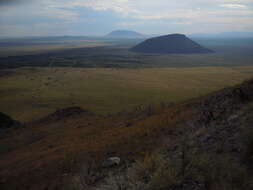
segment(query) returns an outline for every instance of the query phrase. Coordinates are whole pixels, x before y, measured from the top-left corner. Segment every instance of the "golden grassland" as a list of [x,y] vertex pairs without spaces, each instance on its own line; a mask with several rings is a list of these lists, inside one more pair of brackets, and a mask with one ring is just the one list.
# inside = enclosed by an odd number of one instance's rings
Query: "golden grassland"
[[136,106],[141,105],[157,104],[163,102],[170,103],[174,103],[201,96],[224,87],[237,84],[251,77],[253,73],[253,67],[204,67],[182,68],[156,68],[134,69],[110,69],[96,68],[92,69],[82,68],[23,68],[15,69],[13,74],[0,78],[0,111],[8,114],[19,120],[27,122],[36,119],[40,118],[52,112],[56,109],[76,105],[84,108],[99,114],[103,114],[114,113],[130,109]]

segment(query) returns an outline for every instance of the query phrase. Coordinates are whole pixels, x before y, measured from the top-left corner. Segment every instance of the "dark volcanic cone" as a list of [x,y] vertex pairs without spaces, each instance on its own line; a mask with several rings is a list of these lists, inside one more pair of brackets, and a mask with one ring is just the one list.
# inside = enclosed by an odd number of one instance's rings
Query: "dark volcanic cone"
[[148,39],[141,43],[131,49],[131,51],[141,53],[146,53],[165,54],[183,54],[204,53],[212,53],[213,51],[206,48],[193,41],[184,35],[180,34],[172,34],[170,35],[162,36]]

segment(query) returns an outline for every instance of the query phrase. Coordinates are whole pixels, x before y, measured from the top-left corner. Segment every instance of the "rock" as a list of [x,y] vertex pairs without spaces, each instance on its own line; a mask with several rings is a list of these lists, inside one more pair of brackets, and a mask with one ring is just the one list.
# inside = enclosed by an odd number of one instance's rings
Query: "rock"
[[232,122],[238,118],[239,118],[239,115],[232,115],[232,116],[228,118],[228,122]]
[[119,157],[112,157],[108,158],[108,159],[104,161],[102,165],[104,166],[102,167],[108,168],[112,167],[117,166],[120,164],[121,160]]

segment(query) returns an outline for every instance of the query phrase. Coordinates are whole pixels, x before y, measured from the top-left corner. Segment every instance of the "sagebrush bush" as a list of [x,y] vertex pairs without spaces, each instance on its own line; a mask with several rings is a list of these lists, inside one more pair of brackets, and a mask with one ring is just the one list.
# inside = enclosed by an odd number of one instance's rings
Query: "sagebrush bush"
[[[249,171],[236,159],[235,159],[229,154],[218,155],[212,152],[206,153],[202,153],[190,154],[189,150],[185,150],[186,157],[169,158],[169,156],[165,154],[159,153],[146,154],[145,159],[137,161],[129,167],[123,170],[120,169],[111,171],[109,176],[105,177],[103,181],[99,186],[94,189],[99,190],[149,190],[176,189],[188,188],[188,184],[190,189],[196,184],[201,185],[203,189],[212,190],[236,190],[253,189],[253,178]],[[80,175],[79,182],[81,190],[88,189],[92,186],[97,178],[101,175],[96,168],[91,165],[85,168]]]
[[158,153],[152,154],[147,154],[143,160],[135,163],[134,165],[127,169],[125,173],[120,173],[117,175],[111,175],[106,181],[106,185],[99,189],[118,190],[153,190],[171,187],[179,184],[180,180],[178,177],[179,171],[175,168],[169,166],[169,162],[163,155]]
[[251,180],[251,176],[243,166],[232,158],[233,157],[222,155],[223,156],[212,154],[201,154],[196,156],[191,162],[191,170],[189,170],[188,177],[190,176],[194,179],[199,181],[203,183],[207,189],[213,190],[220,189],[220,190],[231,189],[237,190],[242,189],[248,189],[249,183],[252,179]]

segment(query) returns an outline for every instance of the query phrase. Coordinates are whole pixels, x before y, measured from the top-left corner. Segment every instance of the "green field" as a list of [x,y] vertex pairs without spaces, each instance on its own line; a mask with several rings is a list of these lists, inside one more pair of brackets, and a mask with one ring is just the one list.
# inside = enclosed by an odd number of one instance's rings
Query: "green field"
[[224,87],[239,83],[253,76],[253,66],[248,67],[203,67],[181,68],[151,68],[135,69],[75,68],[22,68],[11,70],[12,74],[0,78],[0,110],[12,116],[16,119],[23,121],[30,121],[45,116],[56,109],[76,105],[100,114],[115,113],[123,110],[127,110],[139,105],[157,104],[163,102],[169,103],[178,102],[206,94]]

